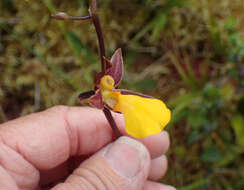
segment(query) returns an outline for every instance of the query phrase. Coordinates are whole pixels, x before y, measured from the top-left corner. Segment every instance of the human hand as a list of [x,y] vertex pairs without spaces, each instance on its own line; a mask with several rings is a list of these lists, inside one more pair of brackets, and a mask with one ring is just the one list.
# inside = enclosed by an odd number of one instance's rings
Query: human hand
[[[76,107],[57,106],[42,112],[32,114],[0,125],[0,190],[33,190],[40,189],[48,184],[58,184],[51,189],[56,190],[91,190],[95,189],[104,190],[173,190],[173,187],[154,182],[162,177],[167,169],[167,161],[164,155],[169,146],[169,138],[166,132],[145,138],[140,142],[128,137],[122,137],[113,142],[113,133],[102,111],[96,109]],[[123,118],[121,114],[114,114],[115,120],[121,131],[123,128]],[[63,183],[59,182],[66,179]]]

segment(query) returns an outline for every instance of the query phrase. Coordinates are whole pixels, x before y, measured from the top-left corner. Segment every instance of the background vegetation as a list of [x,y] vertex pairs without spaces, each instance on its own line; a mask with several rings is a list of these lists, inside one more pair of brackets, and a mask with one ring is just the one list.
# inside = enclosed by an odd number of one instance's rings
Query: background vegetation
[[[135,90],[161,98],[169,105],[173,112],[173,120],[167,128],[171,136],[172,143],[169,155],[169,170],[167,175],[161,182],[172,184],[180,190],[239,190],[244,189],[244,64],[244,5],[243,0],[223,0],[219,1],[203,0],[102,0],[99,5],[99,11],[106,42],[108,58],[119,46],[123,50],[126,72],[120,87]],[[100,69],[96,36],[93,26],[90,21],[57,21],[50,18],[51,12],[64,11],[71,15],[88,15],[88,0],[59,1],[55,0],[0,0],[0,123],[13,118],[60,104],[71,105],[79,105],[77,98],[78,94],[93,87],[93,77]]]

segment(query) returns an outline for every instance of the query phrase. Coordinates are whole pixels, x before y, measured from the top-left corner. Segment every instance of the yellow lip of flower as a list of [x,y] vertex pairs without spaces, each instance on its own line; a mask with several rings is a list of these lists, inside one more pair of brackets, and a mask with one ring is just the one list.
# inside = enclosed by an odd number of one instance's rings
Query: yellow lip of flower
[[114,81],[112,77],[106,74],[101,80],[100,84],[100,88],[102,95],[103,101],[114,111],[123,113],[125,120],[125,126],[127,133],[131,135],[136,138],[143,138],[152,135],[160,133],[166,125],[167,125],[171,118],[171,112],[162,101],[158,99],[142,97],[137,95],[122,95],[119,91],[113,90]]
[[125,95],[119,94],[117,103],[112,110],[123,113],[125,118],[125,125],[127,133],[137,138],[143,138],[152,135],[160,133],[168,123],[171,118],[171,112],[161,100],[157,99],[150,98],[146,98],[134,95]]

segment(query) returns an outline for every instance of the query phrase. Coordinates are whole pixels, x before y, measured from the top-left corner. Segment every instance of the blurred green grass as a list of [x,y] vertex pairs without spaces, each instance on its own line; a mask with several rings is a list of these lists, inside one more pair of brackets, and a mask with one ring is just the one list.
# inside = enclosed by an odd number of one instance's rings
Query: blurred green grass
[[[99,12],[101,22],[104,32],[108,58],[118,47],[122,47],[126,72],[120,87],[143,92],[160,98],[167,102],[173,113],[172,121],[167,128],[171,136],[172,145],[168,154],[169,162],[169,172],[161,182],[171,184],[182,190],[197,190],[244,189],[244,57],[244,5],[242,0],[226,0],[218,1],[202,0],[198,1],[190,0],[115,0],[104,0],[99,2]],[[79,105],[77,99],[78,94],[93,87],[93,77],[100,70],[96,34],[90,21],[77,22],[52,20],[50,16],[52,12],[63,11],[73,15],[88,15],[88,1],[84,0],[71,1],[43,0],[30,1],[1,0],[0,6],[0,123],[13,118],[60,104],[71,105]]]

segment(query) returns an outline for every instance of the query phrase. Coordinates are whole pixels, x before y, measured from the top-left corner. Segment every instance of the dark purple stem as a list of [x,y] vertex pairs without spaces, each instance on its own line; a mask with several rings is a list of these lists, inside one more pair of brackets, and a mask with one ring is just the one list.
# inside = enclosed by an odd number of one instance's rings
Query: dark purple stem
[[[105,59],[104,61],[105,53],[105,47],[103,34],[100,23],[99,18],[97,12],[97,4],[96,0],[90,0],[90,15],[96,30],[97,35],[99,44],[100,54],[101,65],[102,73],[105,74],[106,68]],[[121,135],[116,123],[113,118],[110,110],[106,108],[104,108],[103,111],[113,131],[116,138],[119,138]]]
[[106,69],[106,65],[103,57],[105,57],[105,49],[103,33],[101,27],[99,19],[97,12],[97,4],[96,0],[90,0],[90,15],[93,22],[93,24],[94,24],[98,39],[100,52],[101,68],[103,73],[105,73]]
[[111,113],[109,109],[105,107],[103,110],[104,113],[113,131],[116,138],[116,139],[120,137],[121,137],[120,131],[119,130],[115,122]]

